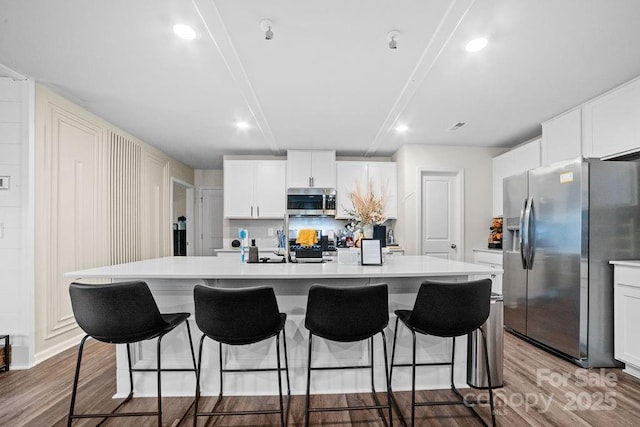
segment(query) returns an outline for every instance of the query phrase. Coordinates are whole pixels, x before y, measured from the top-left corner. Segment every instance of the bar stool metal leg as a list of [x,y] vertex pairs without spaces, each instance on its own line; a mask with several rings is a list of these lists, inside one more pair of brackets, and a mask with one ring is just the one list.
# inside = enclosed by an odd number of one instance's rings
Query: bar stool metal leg
[[311,370],[312,341],[313,334],[309,333],[308,346],[307,371],[307,383],[305,399],[305,427],[309,427],[310,417],[310,411],[309,413],[310,405],[310,392]]
[[485,331],[481,328],[479,328],[482,336],[484,349],[485,361],[487,373],[488,387],[489,393],[490,409],[492,420],[492,426],[495,427],[496,425],[495,412],[492,385],[489,359],[487,343]]

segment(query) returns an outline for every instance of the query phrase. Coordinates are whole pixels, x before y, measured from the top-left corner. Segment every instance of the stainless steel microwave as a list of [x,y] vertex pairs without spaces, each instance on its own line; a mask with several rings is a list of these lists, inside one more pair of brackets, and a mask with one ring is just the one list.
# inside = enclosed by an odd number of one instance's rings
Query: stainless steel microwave
[[335,216],[336,212],[336,190],[327,188],[289,188],[287,191],[287,214],[301,216]]

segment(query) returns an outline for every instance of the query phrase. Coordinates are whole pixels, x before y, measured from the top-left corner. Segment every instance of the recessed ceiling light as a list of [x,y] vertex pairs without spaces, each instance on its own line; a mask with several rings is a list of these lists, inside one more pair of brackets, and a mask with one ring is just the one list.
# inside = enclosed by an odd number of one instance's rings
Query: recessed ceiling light
[[246,122],[241,121],[236,123],[236,127],[239,129],[247,129],[249,128],[249,124]]
[[466,51],[471,52],[475,52],[479,51],[483,49],[487,46],[488,40],[485,38],[482,37],[471,40],[465,47]]
[[176,24],[173,28],[174,33],[181,38],[187,40],[192,40],[196,38],[196,34],[195,30],[191,27],[187,25],[183,24]]
[[399,125],[395,127],[395,130],[399,133],[404,133],[408,131],[409,129],[410,128],[406,125]]

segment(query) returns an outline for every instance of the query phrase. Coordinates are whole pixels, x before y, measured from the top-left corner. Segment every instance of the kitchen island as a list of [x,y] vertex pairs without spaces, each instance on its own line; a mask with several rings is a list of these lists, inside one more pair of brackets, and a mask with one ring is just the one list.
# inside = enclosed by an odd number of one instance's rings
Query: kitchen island
[[[280,309],[288,315],[286,327],[292,394],[303,394],[306,386],[307,331],[304,326],[307,292],[313,283],[341,286],[353,286],[386,282],[389,286],[390,322],[386,332],[389,350],[393,339],[394,310],[411,308],[421,282],[426,278],[453,282],[502,275],[502,269],[426,256],[392,256],[381,266],[348,265],[331,262],[314,264],[270,263],[245,264],[227,257],[167,257],[66,273],[65,277],[76,281],[109,280],[113,281],[142,280],[147,282],[162,312],[193,312],[193,287],[198,284],[220,287],[237,287],[265,285],[274,287]],[[354,371],[317,371],[312,386],[312,393],[349,393],[366,391],[370,388],[367,370]],[[324,364],[341,365],[361,363],[368,357],[366,343],[337,343],[318,340],[314,352],[314,367]],[[275,347],[272,340],[240,348],[224,346],[223,363],[228,367],[270,367],[275,365]],[[277,385],[273,372],[250,375],[225,375],[225,394],[277,394]],[[185,328],[179,328],[163,339],[163,367],[189,366],[191,360]],[[204,340],[208,350],[204,352],[201,385],[203,394],[216,395],[219,389],[217,344],[210,340]],[[168,396],[193,395],[195,388],[195,377],[189,373],[163,373],[163,393]],[[419,354],[423,361],[441,361],[450,359],[451,342],[435,337],[419,337]],[[424,369],[417,379],[417,388],[436,388],[449,387],[449,370],[445,367]],[[155,363],[155,342],[144,342],[135,346],[132,356],[136,367],[153,367]],[[117,350],[117,397],[125,396],[129,389],[125,347]],[[466,339],[458,338],[456,348],[456,385],[466,385]],[[156,388],[154,375],[138,374],[134,378],[137,395],[153,396]],[[398,339],[396,359],[399,363],[410,361],[411,352],[411,334],[401,328],[402,333]],[[393,376],[393,389],[404,390],[410,389],[410,369],[398,367]],[[380,338],[376,336],[376,389],[384,389],[384,371],[380,354]],[[201,334],[191,317],[195,344]]]

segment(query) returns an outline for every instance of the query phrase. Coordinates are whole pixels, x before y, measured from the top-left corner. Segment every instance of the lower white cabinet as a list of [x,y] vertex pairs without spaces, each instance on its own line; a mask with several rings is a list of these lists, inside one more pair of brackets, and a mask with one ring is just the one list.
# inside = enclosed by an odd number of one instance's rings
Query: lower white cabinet
[[[474,259],[474,263],[477,264],[487,265],[492,268],[501,269],[503,268],[503,256],[501,250],[491,249],[473,249]],[[492,277],[493,284],[492,285],[492,292],[499,294],[502,294],[502,274],[497,274]]]
[[282,160],[225,160],[223,168],[224,182],[224,217],[240,219],[279,219],[284,218],[286,201],[285,183],[286,179],[286,161]]
[[614,266],[614,358],[626,364],[625,372],[640,378],[640,332],[640,262],[625,262],[611,261]]

